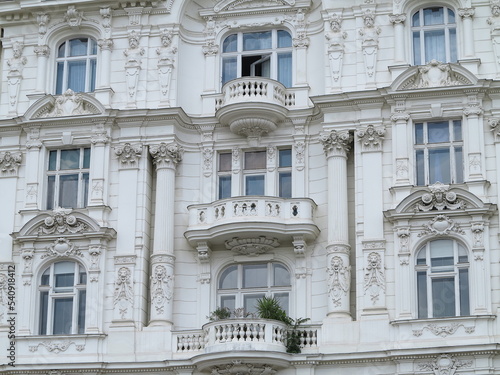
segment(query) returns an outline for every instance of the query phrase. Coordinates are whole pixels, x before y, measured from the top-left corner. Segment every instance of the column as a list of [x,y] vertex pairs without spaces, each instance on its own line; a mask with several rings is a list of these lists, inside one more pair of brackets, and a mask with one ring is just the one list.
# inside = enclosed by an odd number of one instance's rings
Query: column
[[406,20],[406,14],[390,14],[390,21],[394,26],[394,58],[395,62],[400,63],[405,62],[405,45],[404,41],[405,39],[405,35],[404,24]]
[[474,37],[472,23],[472,18],[475,12],[474,8],[458,8],[458,15],[462,18],[463,26],[463,35],[464,57],[475,57],[474,50]]
[[102,88],[110,88],[110,75],[111,57],[111,53],[113,45],[113,39],[102,39],[97,42],[101,50],[100,68],[100,72],[99,87]]
[[149,150],[153,158],[153,162],[156,167],[156,195],[153,252],[151,259],[152,268],[150,288],[151,295],[150,318],[150,325],[171,325],[173,320],[172,316],[173,312],[172,304],[174,276],[174,238],[175,172],[177,164],[182,160],[183,148],[175,143],[162,143],[158,145],[150,145]]
[[463,109],[464,119],[462,126],[463,138],[468,140],[467,155],[464,154],[464,180],[467,184],[470,192],[476,195],[481,199],[485,199],[487,188],[485,184],[485,168],[484,141],[484,136],[482,116],[483,111],[476,95],[470,95],[468,99],[469,101],[468,106]]
[[45,93],[46,91],[47,62],[50,52],[50,48],[46,45],[40,45],[36,47],[35,46],[34,51],[37,56],[37,74],[36,87],[36,91],[40,93]]
[[385,270],[385,251],[383,206],[382,153],[385,130],[382,126],[376,127],[369,125],[365,128],[358,130],[356,134],[361,147],[361,180],[362,188],[363,216],[362,252],[357,254],[358,264],[363,265],[363,274],[358,277],[359,283],[358,294],[363,302],[363,314],[377,314],[386,309],[385,293],[386,289]]
[[[404,111],[404,108],[399,108],[392,114],[391,119],[393,123],[392,136],[394,154],[393,173],[394,178],[393,183],[395,187],[406,187],[403,189],[396,190],[396,198],[398,202],[409,194],[410,194],[410,187],[411,183],[410,178],[411,173],[410,168],[410,157],[409,150],[412,150],[412,146],[409,142],[409,139],[412,139],[411,134],[408,134],[408,121],[410,118],[409,114]],[[404,107],[404,103],[397,103],[396,107]]]
[[26,192],[24,208],[26,210],[36,210],[40,209],[39,204],[40,200],[39,193],[39,181],[40,183],[39,172],[40,166],[39,164],[42,159],[40,156],[40,151],[42,147],[42,143],[39,139],[39,128],[31,128],[28,130],[28,139],[26,143],[26,147],[27,151],[26,156],[26,170],[25,175],[26,187],[25,192]]
[[322,142],[327,159],[328,179],[328,235],[327,256],[328,300],[328,318],[350,318],[350,284],[351,280],[350,253],[350,246],[348,242],[347,169],[347,154],[350,148],[352,137],[347,130],[339,132],[333,130],[321,135],[320,141]]

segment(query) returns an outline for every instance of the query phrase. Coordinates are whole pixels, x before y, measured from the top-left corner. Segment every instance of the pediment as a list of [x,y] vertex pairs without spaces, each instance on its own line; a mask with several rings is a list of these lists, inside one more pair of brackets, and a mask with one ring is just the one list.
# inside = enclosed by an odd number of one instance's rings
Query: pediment
[[264,8],[280,6],[289,6],[291,7],[295,5],[295,0],[221,0],[214,6],[213,10],[217,13],[223,11],[227,11],[247,9]]
[[25,118],[30,120],[34,119],[51,118],[80,116],[97,115],[102,114],[105,110],[101,103],[89,94],[83,93],[76,93],[70,89],[61,95],[55,96],[51,95],[47,95],[35,102],[25,113]]
[[473,85],[477,83],[477,78],[469,71],[460,65],[452,63],[442,63],[433,59],[427,65],[415,66],[409,68],[399,76],[396,79],[391,86],[394,91],[435,88],[440,87],[445,87],[469,85]]

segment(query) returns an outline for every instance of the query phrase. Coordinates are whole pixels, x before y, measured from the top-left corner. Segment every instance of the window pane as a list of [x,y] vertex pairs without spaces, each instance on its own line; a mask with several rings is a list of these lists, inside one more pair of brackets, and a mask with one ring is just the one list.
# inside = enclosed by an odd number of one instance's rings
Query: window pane
[[446,271],[453,270],[454,262],[454,243],[449,240],[435,240],[430,243],[430,248],[431,262],[432,272],[441,272]]
[[251,175],[245,177],[245,195],[264,195],[265,193],[265,188],[264,184],[265,180],[265,176],[263,175]]
[[96,61],[95,59],[91,59],[90,61],[89,84],[88,90],[85,90],[91,92],[95,91],[95,87],[96,71]]
[[77,39],[73,39],[69,41],[70,47],[70,51],[69,56],[82,56],[87,55],[87,51],[88,39],[86,38],[79,38]]
[[71,262],[59,262],[54,265],[55,286],[56,288],[63,287],[70,287],[74,286],[74,277],[75,263]]
[[83,189],[83,202],[81,202],[81,207],[87,207],[88,198],[89,186],[89,175],[88,173],[84,173],[83,175],[82,173]]
[[256,313],[257,311],[257,301],[265,296],[265,294],[253,294],[251,295],[245,295],[243,296],[244,302],[243,300],[243,305],[245,312],[250,313]]
[[424,31],[425,56],[425,63],[426,63],[434,59],[443,62],[447,61],[446,59],[445,38],[445,34],[444,30],[435,30],[431,31]]
[[449,124],[446,120],[445,122],[428,122],[428,143],[434,143],[449,142]]
[[51,211],[54,207],[54,203],[55,185],[55,176],[50,176],[48,177],[47,190],[47,209]]
[[229,36],[224,40],[223,45],[223,52],[236,52],[237,50],[237,34],[234,34]]
[[413,48],[414,60],[414,64],[417,65],[423,64],[421,56],[420,31],[415,31],[417,32],[413,32]]
[[57,58],[58,57],[65,57],[65,49],[66,43],[62,43],[58,50]]
[[55,171],[57,167],[57,151],[50,151],[49,154],[49,165],[48,170],[51,171]]
[[459,271],[459,279],[460,301],[460,315],[463,316],[470,315],[469,301],[469,297],[468,274],[468,269],[463,269]]
[[79,167],[80,159],[80,150],[78,149],[74,149],[70,150],[61,150],[61,154],[60,167],[61,170],[76,169],[80,168]]
[[282,150],[279,150],[279,167],[291,167],[292,165],[291,149],[286,149]]
[[420,12],[418,12],[414,14],[412,18],[412,26],[417,27],[421,26],[420,25]]
[[441,7],[437,7],[433,8],[427,8],[423,10],[424,16],[424,25],[435,25],[444,24],[444,17],[443,8]]
[[79,277],[78,284],[82,285],[86,285],[87,281],[86,273],[84,268],[80,266],[79,267]]
[[231,197],[231,176],[219,176],[219,193],[218,195],[219,199],[222,199]]
[[450,62],[456,62],[457,60],[457,50],[456,33],[456,29],[451,29],[449,30],[450,44]]
[[263,287],[267,287],[267,264],[260,264],[256,265],[243,265],[243,283],[242,287],[244,288]]
[[245,169],[247,170],[264,169],[266,168],[266,151],[258,151],[254,152],[246,152],[245,155]]
[[224,308],[228,308],[231,312],[232,311],[236,308],[235,300],[235,296],[221,296],[220,303],[220,307]]
[[278,81],[282,83],[285,87],[292,87],[292,53],[287,53],[285,54],[278,54]]
[[280,305],[285,311],[288,315],[289,311],[289,293],[274,293],[273,296],[275,298],[279,301]]
[[221,171],[231,171],[232,167],[232,157],[231,153],[222,153],[220,154],[219,155],[219,166],[218,170]]
[[219,288],[222,289],[232,289],[237,288],[237,278],[238,274],[237,270],[237,266],[231,266],[227,268],[226,268],[221,275],[219,283]]
[[279,197],[285,198],[289,198],[293,195],[291,193],[292,187],[292,179],[290,171],[285,173],[279,173]]
[[97,42],[95,40],[91,39],[89,39],[90,43],[90,54],[92,55],[96,55],[97,53]]
[[78,174],[73,174],[71,175],[61,175],[59,178],[59,205],[64,208],[77,208],[78,184]]
[[229,58],[227,57],[222,59],[222,84],[234,79],[237,78],[237,58],[235,57],[231,57]]
[[419,265],[424,265],[427,263],[426,258],[426,248],[425,246],[418,252],[416,264]]
[[50,279],[50,267],[49,266],[44,272],[41,277],[40,285],[49,285]]
[[462,245],[458,244],[458,259],[459,263],[467,263],[468,261],[468,255],[466,250]]
[[64,62],[58,62],[57,65],[57,69],[56,88],[56,95],[58,95],[62,94],[63,90],[64,70]]
[[456,174],[456,178],[455,183],[459,183],[463,182],[463,159],[462,148],[460,147],[456,147],[455,150],[455,162]]
[[450,9],[448,9],[448,24],[454,24],[455,22],[455,16],[454,12]]
[[40,311],[39,330],[39,334],[42,335],[46,335],[47,333],[47,329],[48,307],[48,292],[41,292],[40,295]]
[[428,151],[429,155],[429,185],[437,182],[447,183],[451,183],[450,168],[450,156],[449,149],[432,149]]
[[79,296],[78,317],[78,333],[82,335],[85,331],[85,322],[86,302],[86,292],[85,290],[81,290],[80,292],[79,290]]
[[427,276],[425,272],[417,272],[417,288],[418,310],[418,318],[422,319],[428,317],[427,293]]
[[424,164],[425,166],[424,159],[424,151],[422,150],[417,150],[416,153],[416,169],[417,181],[417,185],[421,186],[425,185],[425,171]]
[[262,32],[248,33],[243,34],[243,50],[247,51],[252,50],[268,49],[272,48],[271,39],[271,31]]
[[68,67],[68,88],[69,88],[76,92],[84,92],[85,90],[86,65],[86,60],[82,60],[78,61],[67,61]]
[[279,264],[273,264],[274,276],[273,282],[273,286],[290,286],[290,278],[288,270],[283,266]]
[[432,295],[433,313],[433,317],[448,317],[456,315],[455,310],[455,293],[454,278],[442,278],[437,279],[432,279]]
[[90,159],[91,149],[89,148],[85,148],[84,151],[83,168],[88,169],[90,166]]
[[454,141],[461,141],[462,139],[462,133],[461,122],[460,120],[456,120],[454,121],[453,122],[453,127]]
[[73,298],[60,298],[54,300],[53,328],[53,334],[71,334],[72,328],[72,318],[73,302]]
[[277,32],[278,38],[278,48],[282,48],[291,47],[292,45],[292,39],[290,33],[289,33],[286,31],[282,30],[278,30]]

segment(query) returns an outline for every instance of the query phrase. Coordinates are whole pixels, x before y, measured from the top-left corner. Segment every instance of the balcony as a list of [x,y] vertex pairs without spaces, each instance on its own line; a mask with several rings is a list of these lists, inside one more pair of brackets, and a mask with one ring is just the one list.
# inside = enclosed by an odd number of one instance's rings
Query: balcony
[[319,230],[313,220],[316,204],[310,198],[294,198],[288,199],[275,197],[253,196],[226,198],[207,204],[201,204],[189,206],[189,223],[185,236],[191,245],[196,247],[201,243],[206,243],[214,248],[224,246],[228,249],[247,255],[256,255],[281,245],[289,245],[298,240],[307,241],[315,239],[319,235]]

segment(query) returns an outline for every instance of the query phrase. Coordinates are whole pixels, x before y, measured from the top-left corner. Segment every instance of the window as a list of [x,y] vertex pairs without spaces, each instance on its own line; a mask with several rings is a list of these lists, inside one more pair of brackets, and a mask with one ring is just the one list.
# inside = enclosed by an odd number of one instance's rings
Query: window
[[82,266],[74,262],[68,261],[62,261],[50,265],[43,273],[40,279],[39,291],[40,295],[39,304],[39,335],[47,335],[83,334],[85,330],[86,286],[86,273]]
[[427,243],[417,251],[416,266],[418,313],[418,318],[437,318],[469,315],[469,267],[467,250],[456,241],[448,239],[439,239]]
[[454,13],[451,9],[444,7],[432,7],[422,9],[415,13],[412,18],[413,52],[415,65],[424,65],[434,59],[441,62],[457,62],[456,26]]
[[76,148],[78,149],[56,150],[49,151],[49,157],[47,173],[48,184],[47,185],[47,209],[54,209],[55,207],[70,208],[79,208],[86,207],[88,198],[90,157],[90,148]]
[[236,308],[244,308],[245,312],[256,313],[256,304],[257,300],[265,296],[272,296],[278,299],[285,311],[289,312],[289,297],[291,288],[289,271],[280,263],[271,262],[269,263],[246,264],[232,265],[224,269],[218,281],[218,290],[219,306],[225,308],[232,310]]
[[272,31],[253,32],[232,34],[224,39],[222,49],[222,84],[239,77],[250,76],[255,76],[271,78],[280,82],[287,87],[292,86],[292,39],[290,33],[284,30],[270,30]]
[[285,198],[290,198],[292,195],[292,183],[291,176],[292,158],[291,149],[284,149],[279,151],[278,185],[279,192],[279,196]]
[[244,152],[244,189],[245,195],[265,195],[265,185],[266,163],[266,151],[253,151],[249,152]]
[[427,122],[415,123],[415,145],[416,177],[417,185],[427,185],[439,182],[447,184],[450,183],[459,183],[463,182],[462,129],[460,120],[453,121]]
[[71,89],[76,92],[94,92],[95,86],[97,52],[97,44],[95,40],[88,38],[75,38],[64,41],[58,48],[56,63],[57,65],[56,94],[63,94],[67,89]]

